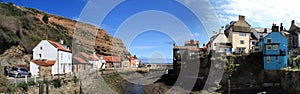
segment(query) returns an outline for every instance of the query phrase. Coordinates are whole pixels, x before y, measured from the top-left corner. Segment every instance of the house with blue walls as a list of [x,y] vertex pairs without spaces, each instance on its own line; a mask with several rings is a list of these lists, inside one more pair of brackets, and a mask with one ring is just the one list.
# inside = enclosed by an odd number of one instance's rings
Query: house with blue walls
[[288,61],[288,42],[287,38],[282,35],[279,31],[278,25],[277,27],[276,24],[273,24],[272,28],[272,32],[270,33],[261,40],[258,44],[258,46],[260,46],[262,50],[264,62],[264,70],[279,70],[283,68],[287,67]]

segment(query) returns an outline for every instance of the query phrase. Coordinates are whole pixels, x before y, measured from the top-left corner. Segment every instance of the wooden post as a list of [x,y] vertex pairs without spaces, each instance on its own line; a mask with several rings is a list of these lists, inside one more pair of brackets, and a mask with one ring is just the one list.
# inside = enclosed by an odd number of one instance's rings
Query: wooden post
[[49,94],[49,85],[47,80],[46,85],[46,94]]
[[25,83],[29,82],[28,81],[28,78],[26,74],[25,76]]
[[39,86],[39,94],[43,94],[43,87],[44,89],[43,84],[45,83],[40,83]]
[[34,82],[36,83],[37,82],[36,75],[34,77]]

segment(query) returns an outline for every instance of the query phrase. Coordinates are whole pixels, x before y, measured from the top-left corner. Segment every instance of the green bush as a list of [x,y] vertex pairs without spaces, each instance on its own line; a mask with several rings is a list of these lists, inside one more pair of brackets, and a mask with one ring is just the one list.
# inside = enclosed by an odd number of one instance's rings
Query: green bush
[[74,83],[80,82],[79,81],[79,79],[75,76],[74,75],[72,80],[74,81]]
[[12,85],[9,85],[7,89],[7,93],[12,94],[14,93],[12,92],[15,92],[17,88],[18,87],[14,84],[10,84]]
[[4,75],[0,75],[0,93],[5,93],[6,92],[9,85],[9,83],[5,76]]
[[33,86],[37,84],[33,81],[29,81],[27,84],[30,86]]
[[61,81],[62,80],[56,79],[52,80],[50,83],[56,88],[58,88],[62,86]]
[[43,21],[47,24],[49,20],[48,17],[48,15],[44,15],[42,18]]
[[19,83],[17,86],[18,88],[22,88],[22,90],[27,91],[28,91],[28,84],[24,82],[23,83]]

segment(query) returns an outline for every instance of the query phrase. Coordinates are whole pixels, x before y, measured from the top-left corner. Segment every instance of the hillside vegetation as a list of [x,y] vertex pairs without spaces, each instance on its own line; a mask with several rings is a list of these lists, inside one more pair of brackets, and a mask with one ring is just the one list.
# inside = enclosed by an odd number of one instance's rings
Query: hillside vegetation
[[[11,3],[0,3],[0,55],[1,64],[6,63],[13,65],[19,65],[28,64],[31,59],[32,50],[41,40],[46,39],[56,41],[64,40],[64,44],[69,45],[74,53],[84,51],[88,53],[92,53],[96,51],[98,54],[105,55],[119,55],[124,58],[130,54],[127,50],[123,43],[120,39],[114,38],[108,34],[105,30],[92,25],[80,22],[59,16],[46,13],[42,11],[31,8],[27,8],[16,6]],[[19,60],[11,61],[16,57],[20,57]],[[17,53],[14,51],[18,51]]]

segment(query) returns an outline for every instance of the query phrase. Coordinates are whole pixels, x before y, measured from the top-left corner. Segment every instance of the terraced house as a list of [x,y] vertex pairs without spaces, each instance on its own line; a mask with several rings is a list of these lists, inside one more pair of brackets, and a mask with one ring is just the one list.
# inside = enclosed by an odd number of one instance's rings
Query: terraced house
[[30,63],[30,72],[32,73],[33,77],[34,75],[39,76],[49,75],[64,74],[71,73],[72,71],[72,53],[68,46],[66,45],[64,45],[63,41],[60,41],[60,43],[55,42],[51,40],[42,40],[33,50],[33,59]]
[[245,16],[241,15],[239,15],[239,17],[238,21],[231,21],[229,25],[226,25],[225,30],[224,32],[228,39],[228,43],[229,41],[232,45],[232,52],[235,53],[247,53],[251,50],[250,49],[249,43],[251,34],[250,33],[250,29],[251,25],[245,20]]
[[279,70],[283,68],[287,67],[288,61],[288,42],[286,37],[279,32],[279,28],[274,23],[272,27],[272,32],[270,33],[261,40],[258,44],[262,49],[264,65],[264,70]]

